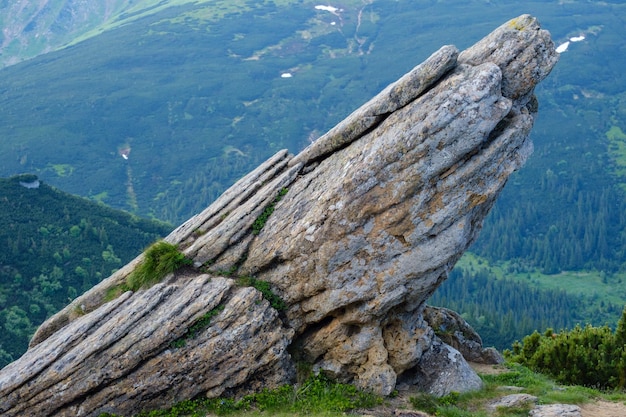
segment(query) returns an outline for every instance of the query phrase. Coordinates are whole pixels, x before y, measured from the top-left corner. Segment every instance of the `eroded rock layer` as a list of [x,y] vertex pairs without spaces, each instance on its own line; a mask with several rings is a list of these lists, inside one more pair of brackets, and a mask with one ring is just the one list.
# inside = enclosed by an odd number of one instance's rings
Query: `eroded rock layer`
[[[8,416],[28,415],[96,416],[104,412],[129,415],[200,395],[214,396],[240,394],[293,381],[295,361],[305,361],[339,379],[387,395],[402,381],[438,395],[478,388],[481,382],[458,351],[438,338],[424,317],[425,302],[478,235],[482,222],[512,172],[521,167],[532,151],[529,135],[537,107],[532,91],[558,61],[551,38],[531,16],[523,15],[505,24],[463,53],[447,45],[345,119],[296,157],[282,150],[233,186],[211,206],[176,229],[166,240],[178,246],[195,264],[168,275],[162,283],[108,300],[112,289],[120,285],[142,259],[142,255],[41,325],[26,354],[0,372],[0,414]],[[265,282],[286,306],[280,312],[255,289],[241,285],[242,280]],[[480,338],[472,337],[472,351],[481,353]]]

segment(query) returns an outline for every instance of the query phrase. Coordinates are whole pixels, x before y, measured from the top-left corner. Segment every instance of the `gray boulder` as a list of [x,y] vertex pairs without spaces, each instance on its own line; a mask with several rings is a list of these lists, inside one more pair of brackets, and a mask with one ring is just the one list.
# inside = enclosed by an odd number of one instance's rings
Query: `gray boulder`
[[458,350],[467,361],[484,364],[499,364],[505,362],[502,356],[495,348],[484,348],[481,337],[458,313],[442,307],[425,306],[423,313],[424,318],[428,324],[442,341]]
[[[480,381],[458,351],[440,341],[423,317],[424,304],[477,236],[484,219],[511,173],[523,165],[533,149],[529,136],[537,108],[532,90],[553,68],[558,56],[548,33],[531,16],[523,15],[504,24],[483,40],[462,53],[447,45],[336,126],[296,157],[283,150],[243,178],[205,210],[187,221],[167,237],[194,263],[170,274],[159,284],[109,298],[144,258],[143,254],[41,325],[24,356],[0,371],[0,414],[7,416],[96,416],[104,412],[126,415],[165,406],[190,397],[237,395],[294,381],[294,363],[302,360],[342,381],[388,395],[400,380],[409,381],[438,395],[480,387]],[[240,284],[254,280],[265,285],[264,298],[259,290]],[[267,289],[282,300],[279,304]]]
[[529,417],[582,417],[582,413],[580,407],[575,405],[565,404],[551,404],[549,405],[540,405],[530,411]]
[[500,408],[515,408],[527,406],[534,406],[538,401],[538,397],[528,394],[523,393],[514,394],[508,395],[490,403],[487,408],[492,412],[496,411]]

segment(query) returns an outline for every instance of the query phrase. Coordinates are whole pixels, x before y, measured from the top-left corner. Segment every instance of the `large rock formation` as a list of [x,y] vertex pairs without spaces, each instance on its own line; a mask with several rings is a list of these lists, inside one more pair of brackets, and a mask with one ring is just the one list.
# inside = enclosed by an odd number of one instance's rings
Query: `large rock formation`
[[[485,217],[510,174],[522,165],[533,149],[528,137],[537,107],[532,91],[558,61],[553,43],[535,19],[525,14],[507,23],[461,54],[451,45],[442,48],[295,157],[282,150],[225,192],[214,204],[176,229],[165,241],[175,244],[195,264],[178,270],[150,288],[126,292],[107,302],[107,293],[123,284],[142,256],[77,299],[41,326],[24,356],[0,372],[0,413],[5,416],[93,416],[105,412],[127,415],[199,395],[216,396],[238,394],[293,381],[295,362],[303,361],[340,379],[388,395],[398,382],[411,383],[437,394],[480,387],[480,382],[458,351],[439,340],[422,315],[425,303],[477,235]],[[241,276],[267,283],[286,308],[277,310],[256,289],[241,285]]]

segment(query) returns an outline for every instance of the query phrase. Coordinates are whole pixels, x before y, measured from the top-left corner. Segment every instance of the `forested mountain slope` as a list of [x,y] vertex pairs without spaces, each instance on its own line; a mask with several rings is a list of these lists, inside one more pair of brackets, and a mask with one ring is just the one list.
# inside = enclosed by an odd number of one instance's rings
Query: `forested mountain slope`
[[[611,104],[619,98],[623,75],[618,63],[596,64],[613,54],[623,37],[620,4],[591,5],[581,2],[558,4],[539,2],[486,4],[482,2],[417,2],[380,0],[365,4],[359,1],[347,2],[335,10],[316,9],[314,2],[259,2],[239,7],[231,5],[224,17],[216,21],[214,4],[192,3],[162,9],[59,51],[2,70],[0,84],[0,105],[7,110],[3,115],[0,174],[7,176],[22,172],[36,172],[42,179],[67,191],[97,199],[110,205],[177,223],[202,209],[232,182],[281,147],[296,152],[443,43],[455,43],[461,48],[480,38],[492,25],[522,11],[534,13],[558,40],[586,32],[586,40],[572,44],[539,96],[543,115],[535,130],[536,163],[548,152],[535,171],[532,167],[519,174],[535,187],[548,168],[558,176],[563,169],[555,163],[565,160],[572,169],[588,163],[582,157],[590,151],[594,162],[608,153],[605,133],[619,108]],[[568,120],[579,119],[582,111],[599,117],[596,123],[582,122],[580,130]],[[561,199],[546,188],[540,201],[549,209]],[[585,177],[584,188],[596,190],[597,179]],[[599,172],[600,180],[611,182],[607,172]]]
[[139,254],[147,245],[170,232],[171,226],[155,221],[142,219],[88,200],[62,192],[40,181],[33,175],[22,175],[0,180],[0,246],[0,326],[3,330],[0,337],[0,368],[25,352],[30,337],[38,325],[73,299],[105,278]]

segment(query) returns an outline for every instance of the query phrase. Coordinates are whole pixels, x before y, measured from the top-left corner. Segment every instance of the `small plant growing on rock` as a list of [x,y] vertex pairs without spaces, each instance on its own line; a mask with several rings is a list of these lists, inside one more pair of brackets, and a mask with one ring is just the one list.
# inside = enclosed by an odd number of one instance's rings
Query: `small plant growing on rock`
[[237,283],[240,286],[250,286],[256,289],[261,292],[263,297],[270,303],[271,307],[279,311],[285,310],[288,307],[285,301],[273,292],[269,283],[265,281],[256,279],[256,278],[249,276],[243,276],[238,278]]
[[186,346],[186,342],[191,339],[195,338],[198,333],[210,325],[211,319],[217,315],[224,310],[225,306],[221,305],[211,310],[199,318],[193,325],[189,327],[186,333],[181,337],[171,342],[170,345],[171,348],[181,348]]
[[179,251],[177,246],[164,241],[158,241],[152,245],[145,251],[143,260],[127,278],[126,283],[130,290],[135,291],[143,287],[148,287],[161,281],[166,275],[175,271],[186,265],[191,265],[192,261]]
[[271,204],[267,207],[264,210],[255,221],[252,226],[252,232],[254,235],[258,235],[273,212],[275,208],[275,206],[282,198],[288,192],[288,188],[282,188],[277,195]]

